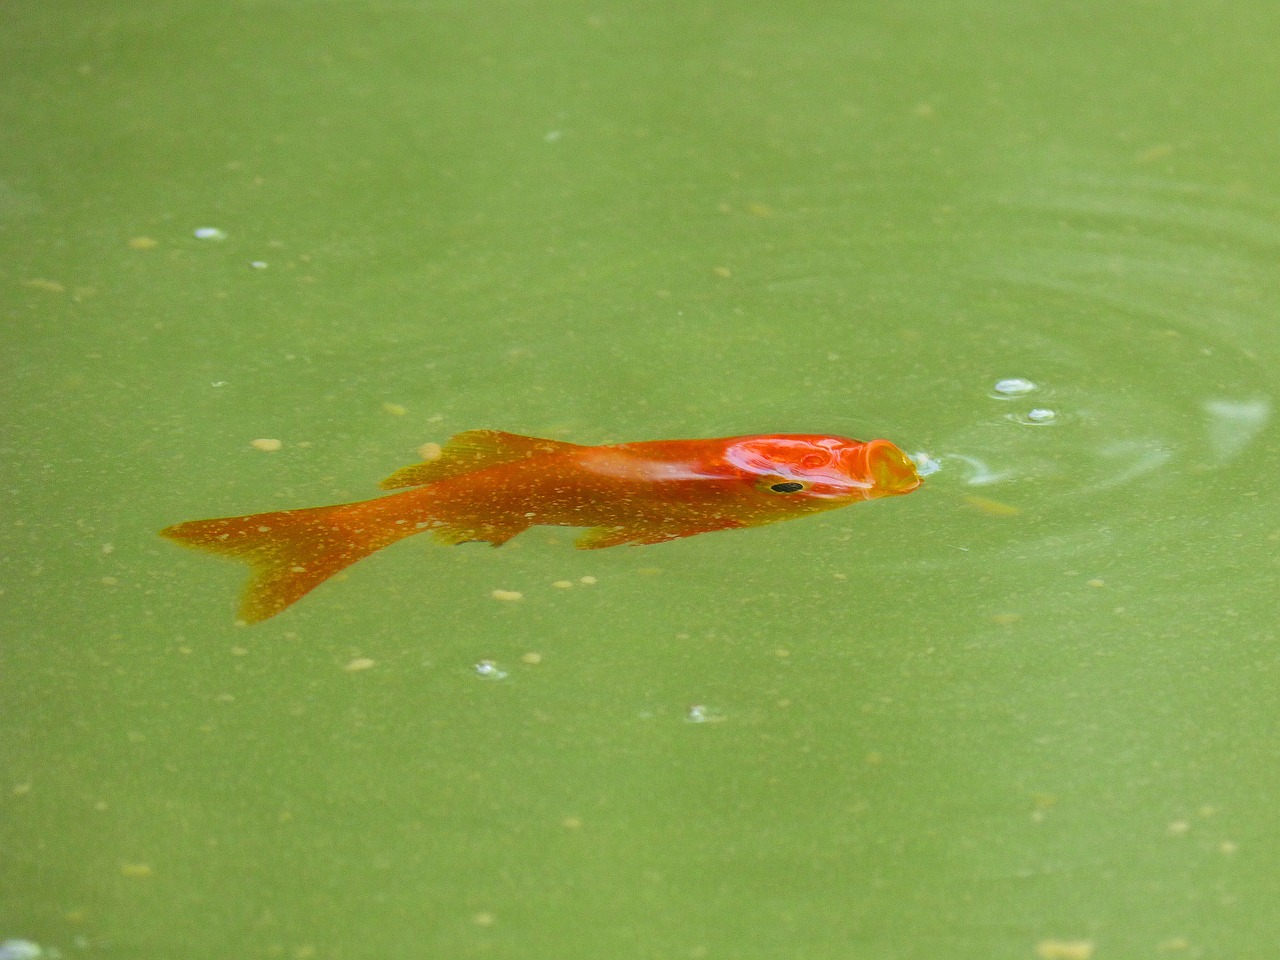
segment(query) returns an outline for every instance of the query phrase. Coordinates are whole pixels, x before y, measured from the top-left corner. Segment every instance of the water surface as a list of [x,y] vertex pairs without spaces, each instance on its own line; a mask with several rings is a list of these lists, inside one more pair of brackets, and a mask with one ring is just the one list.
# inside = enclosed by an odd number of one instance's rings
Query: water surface
[[[1278,939],[1275,558],[1280,541],[1275,414],[1280,233],[1273,8],[1263,4],[747,4],[248,2],[215,7],[178,1],[10,9],[0,41],[4,465],[0,933],[83,957],[903,958],[1250,957]],[[886,436],[942,465],[918,493],[797,522],[640,548],[577,553],[566,531],[535,529],[500,550],[409,541],[362,563],[277,619],[247,631],[231,621],[240,568],[163,543],[154,531],[177,520],[361,498],[425,442],[478,426],[591,442],[780,431]],[[1017,376],[1037,388],[1003,397],[993,385]]]

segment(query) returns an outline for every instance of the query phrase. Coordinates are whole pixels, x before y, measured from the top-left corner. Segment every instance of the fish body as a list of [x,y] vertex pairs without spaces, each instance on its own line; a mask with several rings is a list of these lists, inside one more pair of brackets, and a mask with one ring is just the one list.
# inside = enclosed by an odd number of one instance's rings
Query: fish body
[[822,435],[763,435],[701,440],[676,440],[588,446],[479,429],[454,436],[438,458],[400,469],[381,484],[400,493],[353,503],[182,523],[162,530],[162,535],[185,545],[238,558],[254,570],[240,609],[240,619],[252,623],[275,615],[336,572],[375,551],[423,530],[448,545],[483,540],[499,546],[533,525],[588,527],[575,544],[582,549],[657,543],[712,531],[761,525],[841,507],[854,502],[910,492],[921,483],[910,460],[888,440],[861,441]]

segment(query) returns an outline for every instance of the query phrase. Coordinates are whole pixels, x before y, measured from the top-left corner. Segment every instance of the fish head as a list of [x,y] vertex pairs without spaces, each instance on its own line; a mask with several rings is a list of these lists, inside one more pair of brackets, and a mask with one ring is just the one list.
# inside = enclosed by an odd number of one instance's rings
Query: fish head
[[775,435],[739,438],[726,450],[726,459],[745,474],[759,492],[807,503],[814,508],[821,509],[842,503],[905,494],[915,490],[922,482],[912,462],[893,442],[881,438],[866,442],[842,437],[813,435]]

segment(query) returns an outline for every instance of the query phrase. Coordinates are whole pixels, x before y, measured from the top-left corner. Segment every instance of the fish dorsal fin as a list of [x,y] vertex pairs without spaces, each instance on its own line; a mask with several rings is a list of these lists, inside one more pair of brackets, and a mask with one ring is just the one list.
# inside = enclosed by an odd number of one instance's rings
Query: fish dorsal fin
[[381,488],[392,489],[423,485],[501,464],[554,453],[577,447],[575,444],[490,430],[474,430],[461,433],[449,439],[442,449],[438,458],[401,468],[380,483]]

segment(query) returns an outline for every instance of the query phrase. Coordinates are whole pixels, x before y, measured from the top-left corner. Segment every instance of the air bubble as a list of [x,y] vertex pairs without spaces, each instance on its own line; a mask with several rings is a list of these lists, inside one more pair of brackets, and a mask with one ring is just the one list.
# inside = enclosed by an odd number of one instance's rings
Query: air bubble
[[1047,408],[1034,408],[1024,414],[1009,414],[1007,419],[1026,425],[1044,426],[1056,422],[1058,415],[1054,410]]
[[223,241],[227,239],[227,235],[225,231],[215,227],[200,227],[194,230],[194,238],[209,241]]
[[1038,389],[1037,384],[1025,378],[1006,378],[995,382],[993,397],[1000,399],[1007,399],[1026,395]]
[[925,452],[921,451],[910,455],[909,458],[914,465],[919,476],[923,478],[936,473],[942,469],[942,465],[940,461],[934,458]]

